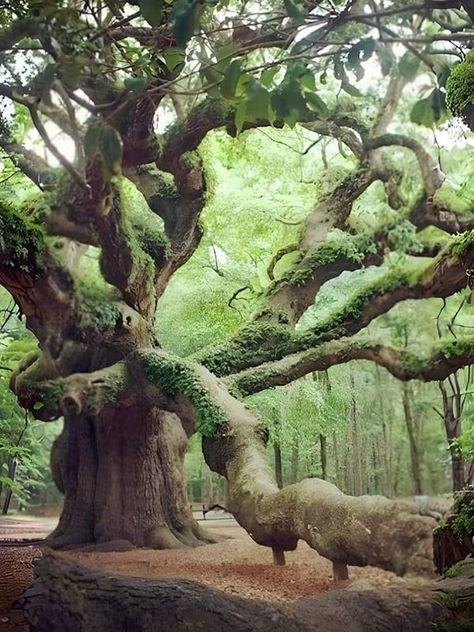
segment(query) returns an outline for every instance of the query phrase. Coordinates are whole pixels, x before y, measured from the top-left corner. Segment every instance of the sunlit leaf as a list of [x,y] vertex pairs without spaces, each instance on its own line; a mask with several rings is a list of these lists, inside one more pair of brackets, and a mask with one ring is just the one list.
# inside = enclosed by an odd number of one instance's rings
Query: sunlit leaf
[[434,112],[429,98],[424,98],[416,102],[412,109],[410,113],[410,119],[412,122],[429,128],[433,127],[435,120]]
[[241,74],[241,64],[240,60],[234,60],[228,67],[221,84],[220,90],[223,97],[227,99],[232,99],[235,95],[236,90],[239,78]]
[[315,112],[322,116],[326,116],[328,113],[328,109],[326,104],[319,95],[313,92],[306,92],[305,95],[306,101],[310,109]]
[[126,88],[134,92],[142,92],[147,84],[145,77],[132,77],[124,80],[124,84]]
[[260,78],[260,83],[261,81],[262,85],[268,88],[272,83],[275,76],[278,72],[279,69],[277,65],[272,67],[268,68],[263,71]]

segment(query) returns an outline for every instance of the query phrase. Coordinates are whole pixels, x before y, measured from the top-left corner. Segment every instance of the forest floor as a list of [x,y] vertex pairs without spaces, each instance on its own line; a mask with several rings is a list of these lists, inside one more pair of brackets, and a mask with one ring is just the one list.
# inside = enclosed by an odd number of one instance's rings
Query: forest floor
[[[286,566],[273,566],[271,549],[257,545],[233,519],[214,517],[199,523],[212,534],[225,539],[217,544],[204,546],[193,549],[160,551],[139,549],[123,552],[99,552],[69,551],[65,554],[85,564],[97,567],[108,573],[153,578],[185,578],[205,584],[233,595],[272,602],[292,601],[304,596],[317,594],[337,587],[378,588],[411,584],[416,580],[398,578],[392,573],[371,567],[362,568],[350,567],[350,581],[334,583],[331,578],[332,570],[330,562],[320,556],[301,541],[296,551],[286,553]],[[0,632],[16,629],[11,627],[9,605],[32,581],[31,560],[41,553],[36,546],[2,547],[0,541]],[[54,528],[57,518],[51,517],[26,517],[22,515],[0,520],[0,539],[42,538]]]

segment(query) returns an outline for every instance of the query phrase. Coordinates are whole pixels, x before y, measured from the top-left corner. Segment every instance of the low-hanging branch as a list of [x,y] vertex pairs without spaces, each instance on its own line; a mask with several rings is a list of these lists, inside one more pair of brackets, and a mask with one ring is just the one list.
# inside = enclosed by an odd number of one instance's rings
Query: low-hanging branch
[[353,338],[347,338],[325,343],[312,350],[288,356],[279,361],[267,363],[227,377],[226,382],[232,388],[236,388],[243,397],[276,386],[282,386],[313,372],[326,370],[332,366],[355,360],[368,360],[386,368],[391,374],[401,380],[441,381],[460,368],[474,364],[474,337],[451,338],[439,341],[429,350],[418,351],[393,347],[377,342],[375,336],[360,335]]

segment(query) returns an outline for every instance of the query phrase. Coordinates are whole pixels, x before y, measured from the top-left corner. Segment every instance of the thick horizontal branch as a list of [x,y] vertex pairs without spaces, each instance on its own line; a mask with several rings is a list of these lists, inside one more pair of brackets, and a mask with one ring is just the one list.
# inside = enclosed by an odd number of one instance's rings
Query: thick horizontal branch
[[265,321],[265,310],[260,318],[246,326],[228,342],[210,350],[205,350],[197,354],[197,359],[215,373],[219,375],[228,375],[270,361],[279,360],[290,354],[309,349],[327,341],[353,335],[361,330],[378,316],[386,312],[397,303],[404,300],[436,297],[445,298],[464,288],[467,282],[466,270],[474,265],[474,233],[452,238],[451,244],[436,257],[431,259],[407,258],[396,264],[392,262],[376,280],[360,288],[323,320],[318,321],[310,328],[303,331],[295,331],[285,324],[282,318],[279,323]]
[[302,256],[283,277],[274,283],[267,292],[267,304],[277,312],[285,314],[285,319],[291,323],[297,322],[303,313],[313,302],[323,284],[339,275],[346,270],[354,270],[360,267],[370,259],[374,259],[378,249],[377,244],[378,239],[376,235],[342,235],[338,238],[328,239],[330,231],[343,228],[350,214],[354,202],[377,178],[377,174],[371,170],[362,168],[357,172],[348,176],[336,187],[334,191],[319,202],[308,217],[299,243],[295,250],[299,250]]
[[394,348],[374,341],[373,337],[355,337],[325,343],[313,350],[291,355],[279,361],[267,363],[228,377],[226,381],[233,388],[237,388],[240,393],[245,396],[276,386],[282,386],[313,372],[326,370],[332,366],[360,359],[372,361],[386,368],[392,375],[402,380],[418,379],[424,381],[440,381],[460,368],[474,364],[474,336],[440,341],[429,350],[424,350],[423,354],[415,350]]
[[231,500],[230,509],[238,521],[258,543],[280,550],[293,550],[301,538],[321,554],[334,562],[358,565],[371,564],[403,574],[409,570],[428,571],[432,570],[432,529],[435,524],[434,520],[418,515],[414,506],[378,497],[363,496],[357,498],[345,495],[332,484],[318,479],[308,479],[278,491],[266,458],[265,443],[266,432],[261,423],[243,404],[230,395],[223,383],[203,368],[196,367],[196,372],[206,387],[210,400],[222,411],[225,421],[216,435],[203,438],[204,454],[210,467],[228,479]]

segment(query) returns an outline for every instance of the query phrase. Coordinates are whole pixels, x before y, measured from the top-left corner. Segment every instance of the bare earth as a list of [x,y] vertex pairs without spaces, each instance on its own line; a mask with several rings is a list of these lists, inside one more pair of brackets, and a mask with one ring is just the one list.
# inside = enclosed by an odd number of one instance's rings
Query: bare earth
[[[201,524],[213,534],[229,538],[217,544],[192,549],[163,551],[138,549],[125,552],[70,552],[66,554],[83,563],[100,568],[108,573],[135,576],[159,578],[185,578],[200,582],[234,595],[268,601],[289,601],[338,587],[351,584],[379,587],[405,584],[404,580],[391,573],[374,568],[350,568],[351,581],[335,584],[331,578],[331,564],[301,541],[296,551],[286,553],[287,566],[273,566],[271,549],[257,545],[234,520],[223,518],[203,520]],[[8,607],[9,603],[31,580],[30,560],[39,553],[36,547],[0,547],[0,578],[10,576],[9,587],[0,598],[0,611]],[[45,518],[0,520],[0,538],[42,538],[54,527],[55,518]],[[18,571],[11,577],[12,565],[16,560],[19,564]]]

